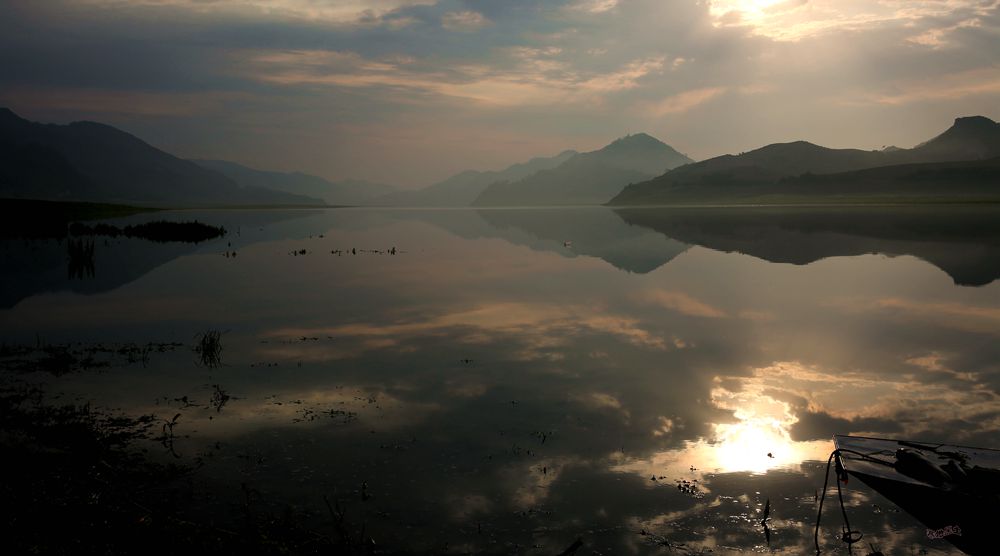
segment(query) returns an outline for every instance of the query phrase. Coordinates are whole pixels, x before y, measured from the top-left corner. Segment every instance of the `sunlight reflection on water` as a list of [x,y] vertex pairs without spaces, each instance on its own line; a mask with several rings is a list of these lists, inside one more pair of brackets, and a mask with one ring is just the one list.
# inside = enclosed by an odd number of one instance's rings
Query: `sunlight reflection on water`
[[[718,553],[768,550],[758,518],[768,499],[773,510],[772,550],[799,555],[809,546],[817,493],[834,432],[874,433],[907,438],[945,437],[983,444],[998,443],[1000,283],[995,283],[997,238],[935,237],[883,237],[892,218],[878,215],[842,230],[813,214],[788,216],[626,213],[595,211],[305,211],[298,213],[201,213],[197,218],[243,231],[240,236],[197,246],[98,245],[95,279],[66,282],[64,245],[6,245],[5,297],[0,328],[9,342],[190,341],[206,329],[224,330],[221,367],[201,368],[188,348],[153,357],[146,366],[46,378],[59,390],[136,413],[181,414],[175,448],[187,458],[212,453],[203,471],[225,489],[243,482],[325,515],[321,494],[335,496],[387,544],[414,545],[427,552],[520,552],[557,553],[583,533],[596,551],[660,554],[668,540],[682,554],[710,547]],[[861,527],[885,546],[949,553],[948,544],[928,544],[919,525],[903,514],[874,510],[891,504],[853,485],[847,497]],[[221,411],[206,404],[218,384],[233,396]],[[354,245],[362,255],[342,255]]]

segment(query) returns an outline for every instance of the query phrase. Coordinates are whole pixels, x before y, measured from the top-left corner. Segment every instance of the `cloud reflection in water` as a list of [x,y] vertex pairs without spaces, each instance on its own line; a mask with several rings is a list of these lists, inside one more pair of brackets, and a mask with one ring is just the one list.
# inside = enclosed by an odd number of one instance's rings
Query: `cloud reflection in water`
[[[389,543],[395,531],[411,531],[405,541],[431,551],[441,551],[441,539],[472,551],[514,551],[514,543],[557,554],[584,530],[595,549],[611,553],[659,553],[662,540],[718,551],[764,549],[756,520],[766,499],[773,503],[775,547],[787,554],[801,553],[814,512],[814,496],[833,433],[855,432],[990,445],[1000,443],[1000,349],[995,342],[1000,283],[961,288],[935,267],[914,257],[838,256],[800,266],[711,249],[728,220],[714,215],[706,228],[697,226],[695,212],[679,222],[658,218],[656,228],[629,227],[609,211],[592,222],[612,227],[588,244],[586,211],[574,212],[573,228],[561,229],[553,211],[518,216],[493,211],[487,221],[471,211],[407,212],[332,211],[308,217],[308,224],[242,246],[236,261],[206,251],[170,260],[127,284],[94,295],[36,294],[3,313],[2,330],[14,337],[26,325],[46,337],[75,333],[72,339],[187,340],[208,326],[228,331],[223,367],[210,371],[193,366],[187,353],[153,361],[145,371],[62,377],[59,387],[117,407],[159,412],[150,401],[164,396],[205,398],[205,384],[222,384],[234,397],[221,412],[186,408],[180,424],[198,432],[190,442],[224,441],[240,453],[260,452],[268,463],[247,471],[222,457],[213,470],[222,481],[239,476],[308,506],[319,492],[353,493],[365,481],[375,496],[352,512],[374,507],[369,526]],[[861,525],[886,546],[918,547],[920,530],[903,516],[870,511],[876,497],[859,489],[849,495]],[[351,246],[400,246],[398,256],[336,257],[330,251]],[[352,420],[307,418],[337,408],[355,415]],[[655,230],[684,232],[698,247],[672,240]],[[632,236],[629,263],[612,255]],[[698,489],[678,490],[676,481],[696,481]],[[568,237],[577,251],[567,253],[560,240]],[[286,253],[305,248],[309,254],[292,258]]]

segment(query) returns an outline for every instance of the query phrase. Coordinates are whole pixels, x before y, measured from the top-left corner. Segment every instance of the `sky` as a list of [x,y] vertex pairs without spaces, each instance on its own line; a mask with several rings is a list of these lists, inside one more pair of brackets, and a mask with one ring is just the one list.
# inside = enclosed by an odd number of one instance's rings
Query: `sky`
[[356,178],[408,187],[425,186],[464,169],[496,169],[537,156],[551,156],[565,149],[592,150],[628,133],[647,132],[697,160],[800,138],[829,147],[911,147],[945,130],[956,117],[980,114],[1000,121],[1000,0],[46,0],[0,0],[0,104],[32,120],[61,123],[85,119],[110,123],[180,157],[227,159],[261,169],[310,172],[330,179]]

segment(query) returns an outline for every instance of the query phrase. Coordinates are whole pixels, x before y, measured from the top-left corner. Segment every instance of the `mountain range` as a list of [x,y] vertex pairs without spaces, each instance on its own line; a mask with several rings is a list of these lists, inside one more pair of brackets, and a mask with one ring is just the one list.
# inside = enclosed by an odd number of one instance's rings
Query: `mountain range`
[[873,151],[853,149],[831,149],[803,141],[770,145],[738,155],[725,155],[677,168],[653,179],[628,186],[610,201],[610,205],[682,204],[801,201],[827,202],[864,199],[973,200],[1000,198],[1000,124],[981,116],[957,118],[952,127],[941,134],[911,149],[889,148]]
[[256,187],[243,187],[223,175],[172,155],[154,147],[134,136],[105,124],[85,121],[62,125],[35,123],[22,118],[7,108],[0,108],[0,198],[26,198],[51,200],[111,202],[149,206],[316,205],[323,205],[323,201],[310,197]]
[[603,204],[612,198],[628,184],[646,180],[673,168],[693,162],[690,158],[648,134],[640,133],[621,138],[598,150],[574,155],[554,168],[540,171],[516,181],[498,181],[488,186],[473,202],[474,206],[590,205]]
[[245,188],[266,189],[319,199],[330,205],[359,205],[370,204],[372,200],[396,190],[394,186],[357,180],[348,180],[332,182],[320,177],[299,172],[282,172],[257,170],[230,161],[193,159],[196,164],[225,176]]
[[387,194],[373,200],[371,204],[383,206],[434,207],[458,207],[471,205],[487,187],[498,182],[516,181],[542,171],[557,167],[578,154],[575,150],[567,150],[551,157],[537,157],[523,163],[518,163],[498,171],[485,171],[467,170],[436,183],[418,190],[398,191]]
[[4,108],[0,108],[0,198],[13,198],[114,203],[158,207],[193,207],[270,205],[479,206],[611,205],[618,206],[705,204],[847,204],[877,202],[945,202],[1000,201],[1000,124],[981,116],[957,118],[948,130],[912,148],[887,147],[879,150],[831,149],[803,141],[773,144],[737,155],[723,155],[697,163],[655,138],[643,133],[623,137],[596,151],[581,153],[568,150],[551,157],[540,157],[496,171],[469,170],[419,190],[398,190],[391,186],[357,181],[331,181],[304,173],[256,170],[231,162],[216,160],[184,160],[157,148],[132,135],[105,124],[84,121],[63,125],[33,123]]

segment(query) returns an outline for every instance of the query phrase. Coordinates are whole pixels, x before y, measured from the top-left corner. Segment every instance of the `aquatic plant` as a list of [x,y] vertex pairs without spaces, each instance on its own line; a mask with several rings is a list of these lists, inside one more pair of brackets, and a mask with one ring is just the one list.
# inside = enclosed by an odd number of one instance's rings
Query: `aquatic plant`
[[215,368],[222,365],[222,341],[221,343],[222,331],[212,329],[202,333],[196,336],[196,343],[193,350],[198,354],[200,363],[204,366],[211,368]]
[[70,279],[81,279],[94,277],[95,273],[95,246],[93,240],[81,239],[69,239],[67,242],[67,251],[68,259],[67,274]]
[[221,410],[232,397],[218,384],[213,384],[213,394],[211,400],[211,405],[215,408],[217,413],[222,411]]

